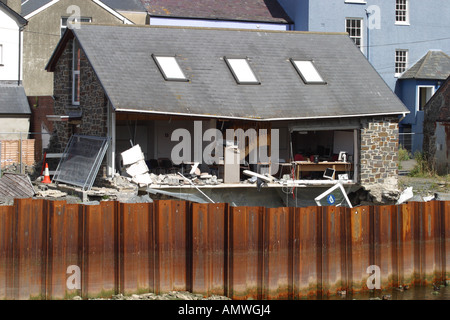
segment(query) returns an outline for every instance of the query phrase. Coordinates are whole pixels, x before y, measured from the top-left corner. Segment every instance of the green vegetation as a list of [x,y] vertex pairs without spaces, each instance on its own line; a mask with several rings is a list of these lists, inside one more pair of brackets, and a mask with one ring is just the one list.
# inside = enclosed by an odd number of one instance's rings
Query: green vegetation
[[399,161],[406,161],[411,159],[411,156],[409,152],[401,146],[399,148],[399,158],[398,156]]
[[428,159],[426,153],[422,152],[416,152],[414,156],[416,163],[415,167],[411,171],[408,176],[412,177],[427,178],[439,178],[439,180],[448,183],[450,180],[450,175],[438,175],[432,163]]
[[402,161],[406,161],[411,159],[410,153],[400,145],[398,155],[398,166],[399,170],[403,169],[402,165]]
[[437,175],[431,164],[429,162],[425,153],[423,152],[416,152],[414,155],[414,159],[416,160],[416,164],[409,174],[410,177],[436,177]]

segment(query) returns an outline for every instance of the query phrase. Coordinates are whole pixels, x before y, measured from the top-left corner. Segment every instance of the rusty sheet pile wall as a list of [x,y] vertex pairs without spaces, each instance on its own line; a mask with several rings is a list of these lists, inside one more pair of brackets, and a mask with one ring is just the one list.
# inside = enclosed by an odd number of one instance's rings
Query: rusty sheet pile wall
[[[0,207],[0,299],[61,299],[79,295],[83,298],[147,292],[163,293],[173,290],[185,290],[206,295],[226,295],[234,299],[299,299],[314,295],[330,295],[342,290],[357,292],[367,289],[368,267],[379,266],[382,289],[406,284],[415,285],[450,279],[450,202],[409,203],[398,206],[381,206],[349,208],[327,207],[292,208],[232,207],[225,204],[196,204],[180,201],[157,201],[153,203],[131,204],[104,202],[94,206],[69,204],[63,201],[52,201],[24,199],[15,201],[14,206]],[[79,268],[81,277],[81,289],[67,286],[73,265]]]

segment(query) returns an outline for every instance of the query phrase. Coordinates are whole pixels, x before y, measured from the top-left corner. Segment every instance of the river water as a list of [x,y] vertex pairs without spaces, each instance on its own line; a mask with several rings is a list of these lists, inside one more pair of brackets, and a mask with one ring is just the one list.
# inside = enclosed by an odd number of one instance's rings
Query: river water
[[317,300],[450,300],[450,286],[439,286],[437,291],[431,284],[426,286],[415,286],[411,287],[406,290],[393,289],[387,290],[375,290],[371,292],[358,293],[356,294],[339,295],[327,297],[318,297]]

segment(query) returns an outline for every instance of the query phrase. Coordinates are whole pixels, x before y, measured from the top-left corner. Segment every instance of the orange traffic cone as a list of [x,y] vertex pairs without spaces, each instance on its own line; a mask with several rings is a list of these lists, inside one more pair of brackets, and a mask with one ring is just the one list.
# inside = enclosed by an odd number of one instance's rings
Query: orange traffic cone
[[49,174],[49,170],[47,162],[46,164],[44,174],[44,178],[42,182],[43,183],[50,184],[51,182]]

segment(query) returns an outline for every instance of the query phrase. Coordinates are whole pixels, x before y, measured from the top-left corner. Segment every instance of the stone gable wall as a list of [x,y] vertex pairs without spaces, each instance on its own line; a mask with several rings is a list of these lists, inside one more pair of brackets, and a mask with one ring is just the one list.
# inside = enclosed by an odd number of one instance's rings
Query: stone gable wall
[[381,202],[383,194],[392,193],[396,193],[398,185],[398,164],[399,134],[398,117],[381,117],[368,119],[362,123],[360,142],[360,182],[362,186],[369,190],[373,191],[375,197]]
[[81,66],[80,75],[81,79],[80,100],[80,106],[72,106],[72,62],[73,58],[72,47],[72,41],[69,41],[56,66],[54,74],[54,88],[55,104],[54,109],[56,115],[66,115],[70,112],[81,110],[82,114],[81,120],[65,122],[55,122],[56,135],[51,143],[54,152],[63,152],[71,136],[77,133],[92,136],[101,136],[103,137],[107,135],[107,99],[103,89],[95,73],[83,52],[81,56]]

